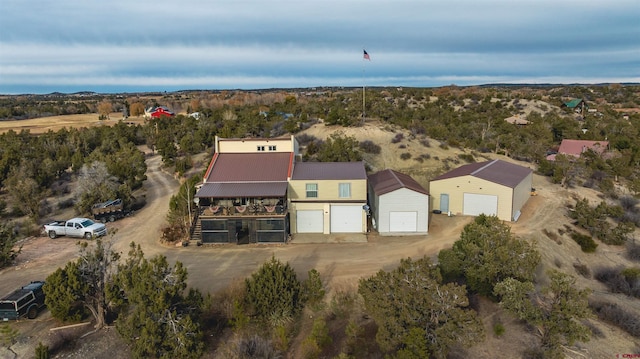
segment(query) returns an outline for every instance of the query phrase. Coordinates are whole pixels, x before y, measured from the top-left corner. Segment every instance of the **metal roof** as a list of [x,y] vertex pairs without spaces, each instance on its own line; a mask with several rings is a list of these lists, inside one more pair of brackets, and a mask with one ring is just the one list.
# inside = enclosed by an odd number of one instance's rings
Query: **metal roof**
[[559,148],[558,153],[562,154],[566,154],[573,155],[578,157],[584,152],[588,149],[590,149],[597,153],[603,153],[607,149],[609,145],[609,141],[601,141],[579,140],[563,139]]
[[436,181],[446,179],[465,176],[469,175],[475,177],[506,186],[512,188],[514,188],[533,171],[531,169],[504,161],[496,160],[464,165],[451,171],[434,178],[432,181]]
[[379,196],[402,188],[406,188],[423,194],[428,195],[428,191],[412,178],[408,175],[397,172],[390,169],[386,169],[370,175],[368,177],[369,183],[375,194]]
[[285,181],[281,182],[244,182],[204,183],[194,197],[224,198],[262,197],[284,197],[287,191],[288,183]]
[[258,182],[281,181],[287,181],[293,159],[293,153],[287,152],[275,152],[271,153],[220,153],[212,159],[212,168],[204,182]]
[[295,164],[292,176],[292,180],[345,180],[362,179],[366,180],[367,177],[365,168],[363,162],[299,162]]

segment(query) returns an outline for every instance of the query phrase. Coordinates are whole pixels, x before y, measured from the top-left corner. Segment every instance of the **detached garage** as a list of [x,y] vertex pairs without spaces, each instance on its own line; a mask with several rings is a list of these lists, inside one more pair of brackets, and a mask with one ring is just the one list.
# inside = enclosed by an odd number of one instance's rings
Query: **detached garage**
[[368,176],[369,184],[369,202],[372,213],[372,225],[382,235],[409,235],[426,234],[428,230],[429,196],[428,192],[410,176],[388,169],[373,174]]
[[530,196],[532,185],[532,170],[526,167],[499,160],[483,162],[465,165],[437,177],[430,182],[430,192],[432,196],[432,208],[447,213],[475,216],[482,214],[495,215],[499,218],[506,221],[516,221],[520,215],[520,211]]

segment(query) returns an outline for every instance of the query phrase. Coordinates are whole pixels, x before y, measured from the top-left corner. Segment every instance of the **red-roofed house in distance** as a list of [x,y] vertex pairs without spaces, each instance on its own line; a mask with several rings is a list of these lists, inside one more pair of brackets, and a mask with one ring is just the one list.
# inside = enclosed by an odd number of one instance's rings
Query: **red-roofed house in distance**
[[520,215],[520,211],[531,195],[533,172],[530,168],[525,167],[501,160],[494,160],[478,163],[467,164],[439,176],[430,181],[429,191],[432,202],[432,208],[447,213],[476,216],[481,214],[490,215],[495,215],[499,218],[506,221],[516,221]]
[[145,115],[143,115],[147,118],[159,118],[164,116],[167,117],[171,117],[175,116],[175,113],[170,110],[166,107],[164,106],[159,106],[157,107],[151,107],[145,110]]
[[[560,154],[571,156],[578,158],[585,152],[589,150],[594,152],[599,155],[601,155],[608,150],[609,146],[609,142],[607,141],[579,140],[563,139],[557,153]],[[552,155],[547,156],[547,160],[554,161],[557,154],[551,154]]]
[[224,139],[215,137],[215,152],[204,177],[203,182],[194,196],[198,206],[197,217],[191,232],[191,239],[205,243],[253,243],[286,242],[289,234],[289,216],[287,202],[288,181],[292,174],[295,156],[298,152],[298,144],[294,137],[247,139]]
[[369,191],[369,203],[372,216],[372,225],[380,235],[412,235],[427,234],[428,230],[429,202],[429,195],[426,189],[408,175],[397,172],[390,169],[387,169],[368,175]]

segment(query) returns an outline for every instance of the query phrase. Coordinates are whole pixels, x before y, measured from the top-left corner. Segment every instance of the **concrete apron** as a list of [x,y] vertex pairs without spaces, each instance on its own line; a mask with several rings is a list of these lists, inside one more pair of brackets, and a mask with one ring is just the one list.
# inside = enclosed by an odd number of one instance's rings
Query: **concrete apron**
[[298,244],[321,243],[368,243],[367,235],[362,233],[335,233],[331,234],[311,233],[301,233],[292,235],[291,244]]

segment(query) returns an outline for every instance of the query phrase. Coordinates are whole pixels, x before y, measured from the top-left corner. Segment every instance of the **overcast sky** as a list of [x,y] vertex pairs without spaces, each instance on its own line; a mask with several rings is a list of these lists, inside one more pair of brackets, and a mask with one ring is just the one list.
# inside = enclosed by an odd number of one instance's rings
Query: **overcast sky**
[[[403,86],[428,87],[448,85],[475,85],[493,83],[564,83],[640,82],[640,0],[440,0],[295,0],[207,0],[0,0],[0,94],[92,91],[100,92],[171,91],[197,89],[251,89],[331,86]],[[371,62],[363,59],[363,48],[370,54]]]

